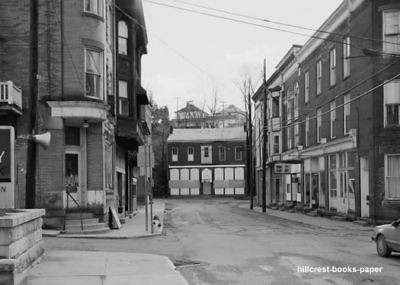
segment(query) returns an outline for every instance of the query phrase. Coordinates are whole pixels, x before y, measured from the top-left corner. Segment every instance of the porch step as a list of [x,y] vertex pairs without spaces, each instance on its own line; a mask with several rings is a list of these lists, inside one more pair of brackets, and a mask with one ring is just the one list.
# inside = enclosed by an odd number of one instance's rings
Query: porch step
[[101,227],[94,229],[89,230],[84,228],[83,232],[79,227],[79,230],[77,230],[73,231],[69,230],[65,232],[62,233],[65,235],[82,235],[99,234],[106,233],[110,231],[110,228],[106,227],[105,228],[103,224],[103,227]]
[[[64,233],[70,234],[75,233],[73,234],[80,233],[89,233],[98,232],[98,231],[102,232],[106,229],[105,227],[104,223],[100,223],[98,222],[96,223],[90,223],[92,224],[84,223],[83,226],[83,232],[80,224],[74,225],[66,225],[65,231]],[[108,228],[107,228],[108,231],[110,229]]]
[[66,216],[66,220],[74,220],[81,219],[81,213],[83,219],[90,219],[95,218],[95,215],[93,213],[89,212],[84,212],[80,213],[78,212],[75,212],[71,213],[67,213]]
[[[81,225],[81,221],[80,218],[78,219],[66,219],[65,224],[67,226]],[[85,218],[82,220],[83,224],[94,224],[99,222],[100,221],[96,218]]]

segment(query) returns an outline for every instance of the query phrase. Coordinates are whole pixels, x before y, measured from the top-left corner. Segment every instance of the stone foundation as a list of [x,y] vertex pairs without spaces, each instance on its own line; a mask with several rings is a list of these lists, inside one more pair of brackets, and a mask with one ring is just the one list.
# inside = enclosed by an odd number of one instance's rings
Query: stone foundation
[[5,216],[0,216],[0,284],[5,285],[11,285],[18,284],[23,278],[23,273],[37,262],[39,262],[45,251],[44,244],[42,240],[42,218],[45,214],[44,209],[37,209],[27,210],[13,210],[6,212]]

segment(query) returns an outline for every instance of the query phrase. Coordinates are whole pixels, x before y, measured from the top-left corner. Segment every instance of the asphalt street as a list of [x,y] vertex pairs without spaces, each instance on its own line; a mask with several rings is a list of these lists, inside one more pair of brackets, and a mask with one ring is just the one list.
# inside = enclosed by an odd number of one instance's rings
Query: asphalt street
[[[45,238],[47,250],[64,249],[148,253],[166,255],[172,260],[190,284],[349,284],[400,284],[400,255],[394,255],[389,258],[383,258],[376,255],[375,245],[370,239],[371,233],[368,229],[352,228],[347,225],[346,229],[340,230],[335,227],[329,228],[330,219],[326,219],[326,225],[322,227],[303,223],[249,210],[246,206],[247,201],[229,200],[180,200],[166,200],[166,217],[163,236],[133,239],[103,240],[55,238]],[[157,268],[153,269],[157,275]]]

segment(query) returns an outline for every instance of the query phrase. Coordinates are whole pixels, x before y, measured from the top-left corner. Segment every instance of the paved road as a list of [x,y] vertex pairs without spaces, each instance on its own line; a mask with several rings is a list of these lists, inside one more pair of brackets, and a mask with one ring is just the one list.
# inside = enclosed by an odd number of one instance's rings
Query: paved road
[[[167,218],[165,226],[166,235],[152,238],[129,240],[88,240],[47,238],[46,243],[49,249],[59,249],[121,251],[162,254],[170,257],[190,284],[333,284],[400,284],[400,254],[389,258],[382,258],[376,255],[374,244],[370,240],[370,232],[357,229],[342,230],[322,228],[251,211],[242,207],[245,201],[225,200],[167,200]],[[371,274],[359,272],[369,267],[381,272]],[[343,273],[324,273],[326,270],[336,270],[347,271],[359,271]],[[311,267],[314,271],[319,269],[322,273],[303,273]],[[327,227],[331,221],[327,218]]]

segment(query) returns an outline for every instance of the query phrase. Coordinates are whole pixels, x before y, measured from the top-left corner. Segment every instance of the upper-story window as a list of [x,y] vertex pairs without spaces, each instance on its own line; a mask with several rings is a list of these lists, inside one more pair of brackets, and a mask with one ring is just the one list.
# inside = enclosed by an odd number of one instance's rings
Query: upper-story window
[[80,129],[79,127],[72,127],[66,126],[65,129],[65,144],[68,145],[80,146],[81,142]]
[[350,48],[351,50],[350,41],[350,37],[348,36],[344,38],[343,43],[343,78],[348,78],[346,77],[350,76]]
[[305,145],[308,146],[309,144],[309,138],[310,124],[310,120],[308,115],[306,116],[305,125]]
[[103,99],[103,87],[104,83],[103,72],[103,53],[96,50],[90,49],[86,49],[85,52],[85,95],[90,97],[94,97],[99,99]]
[[343,114],[344,128],[344,133],[345,135],[349,133],[350,129],[350,112],[351,108],[350,103],[350,94],[346,94],[344,97],[344,110]]
[[172,160],[173,162],[177,162],[178,160],[178,148],[174,147],[173,146],[171,150]]
[[400,80],[396,80],[389,82],[384,85],[384,127],[391,126],[400,126],[400,115],[399,117],[400,109]]
[[90,13],[95,14],[99,16],[103,17],[103,10],[104,0],[84,0],[84,11]]
[[305,72],[304,77],[304,89],[305,103],[309,102],[309,91],[310,87],[309,76],[309,72]]
[[276,135],[274,136],[273,147],[273,153],[275,154],[279,154],[280,150],[280,140],[278,135]]
[[226,159],[226,148],[224,146],[220,146],[219,149],[219,160],[221,161],[225,161]]
[[383,53],[400,54],[400,9],[394,9],[392,10],[383,11]]
[[330,86],[334,86],[336,83],[336,49],[334,48],[332,49],[331,49],[329,53],[330,57]]
[[118,89],[118,97],[119,103],[118,101],[119,110],[119,114],[124,116],[128,116],[129,114],[129,109],[128,90],[128,82],[123,80],[119,80]]
[[317,142],[318,144],[321,140],[322,123],[322,109],[320,108],[318,109],[317,110]]
[[294,126],[294,143],[295,147],[299,146],[300,142],[299,133],[299,123],[296,122]]
[[188,147],[187,150],[188,157],[188,161],[194,161],[194,148],[192,147]]
[[123,55],[127,55],[128,53],[128,35],[129,35],[128,31],[128,27],[126,22],[124,21],[119,21],[118,24],[118,53]]
[[235,160],[240,161],[243,159],[243,148],[242,146],[238,146],[236,147],[235,148]]
[[201,163],[212,163],[212,146],[210,145],[203,145],[205,146],[201,146]]
[[274,117],[278,117],[280,116],[279,107],[279,96],[273,96],[272,99],[272,116]]
[[287,135],[287,148],[288,150],[292,149],[292,135],[291,137],[292,131],[292,126],[288,126],[286,129]]
[[336,136],[336,105],[335,101],[332,101],[330,104],[330,135],[331,139],[335,138]]
[[322,60],[318,60],[316,68],[316,72],[317,86],[317,95],[320,95],[322,91]]
[[294,92],[294,105],[293,116],[294,114],[293,120],[297,120],[299,115],[299,100],[298,102],[299,94],[299,86],[298,82],[295,83]]

